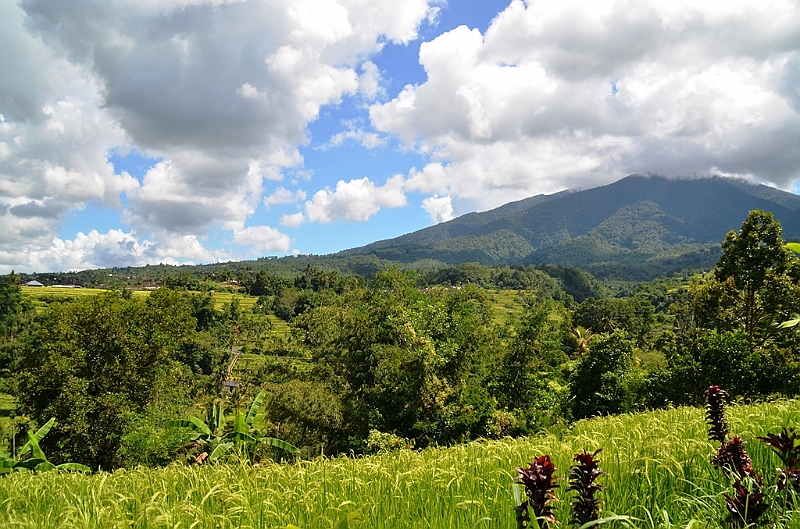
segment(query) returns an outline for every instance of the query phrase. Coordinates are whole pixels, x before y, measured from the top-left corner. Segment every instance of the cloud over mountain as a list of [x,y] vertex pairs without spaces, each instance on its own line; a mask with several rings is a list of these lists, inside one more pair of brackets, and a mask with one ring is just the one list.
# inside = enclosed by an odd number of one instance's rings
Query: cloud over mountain
[[597,1],[526,2],[515,0],[495,18],[485,35],[463,25],[421,45],[420,61],[428,77],[423,84],[409,85],[390,101],[374,103],[369,112],[378,130],[398,135],[410,147],[431,155],[429,164],[409,174],[409,188],[473,199],[485,207],[501,204],[517,196],[606,183],[632,172],[678,175],[715,173],[748,176],[786,188],[800,176],[800,120],[797,85],[800,60],[800,23],[798,2],[685,2]]
[[[383,208],[408,208],[435,222],[539,193],[604,184],[630,173],[739,175],[789,189],[800,176],[800,8],[798,0],[712,2],[497,0],[497,16],[481,30],[465,26],[437,29],[438,15],[460,6],[434,0],[13,0],[0,3],[0,47],[14,52],[0,54],[0,264],[0,270],[62,269],[112,265],[129,259],[129,265],[257,256],[259,252],[291,252],[305,245],[302,230],[340,223],[379,222]],[[117,168],[112,159],[138,153],[150,162],[140,175]],[[65,226],[95,208],[101,208],[116,221]],[[389,59],[404,54],[422,67],[417,78],[404,61]]]

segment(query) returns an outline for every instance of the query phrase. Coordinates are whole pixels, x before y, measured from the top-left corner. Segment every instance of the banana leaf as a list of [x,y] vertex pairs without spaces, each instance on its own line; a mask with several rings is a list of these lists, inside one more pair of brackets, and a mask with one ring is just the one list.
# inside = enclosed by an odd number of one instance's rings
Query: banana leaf
[[224,442],[226,443],[221,443],[215,447],[208,459],[209,461],[213,461],[223,456],[229,452],[234,445],[234,443],[230,442]]
[[266,395],[266,391],[262,390],[254,399],[249,409],[246,417],[246,421],[247,425],[252,427],[255,418],[264,400]]
[[169,427],[182,427],[189,428],[199,434],[210,437],[213,435],[210,428],[203,421],[196,417],[192,416],[186,419],[167,421],[166,424]]
[[32,453],[33,459],[41,459],[46,461],[46,457],[44,453],[38,444],[38,440],[35,434],[28,432],[29,441],[25,446],[30,445],[30,449]]
[[22,461],[18,461],[13,467],[13,471],[28,470],[36,470],[38,466],[44,463],[50,463],[45,459],[35,458],[31,458]]
[[224,436],[224,439],[231,441],[237,441],[249,443],[256,443],[258,440],[252,436],[246,433],[242,432],[238,432],[234,431],[229,433]]
[[54,467],[58,470],[69,471],[78,471],[90,473],[91,472],[91,468],[85,465],[77,463],[64,463]]
[[238,433],[245,434],[250,430],[247,423],[245,417],[241,411],[238,411],[235,416],[234,423],[234,432]]
[[299,453],[300,451],[298,448],[287,442],[280,439],[268,437],[262,437],[258,441],[265,444],[269,446],[273,446],[282,449],[291,453]]
[[[53,416],[47,423],[37,430],[37,432],[32,436],[35,438],[38,448],[38,443],[43,439],[55,424],[55,419]],[[29,440],[17,453],[17,457],[23,456],[27,453],[32,450],[32,446]],[[29,436],[31,435],[29,431]]]
[[224,428],[226,420],[225,419],[223,407],[214,403],[212,411],[214,418],[214,428],[215,432],[221,432]]

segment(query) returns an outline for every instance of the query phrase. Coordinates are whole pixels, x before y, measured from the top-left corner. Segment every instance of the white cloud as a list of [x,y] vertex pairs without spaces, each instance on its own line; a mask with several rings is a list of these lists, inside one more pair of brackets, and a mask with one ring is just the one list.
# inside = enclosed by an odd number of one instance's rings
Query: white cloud
[[302,212],[298,212],[293,214],[283,214],[280,220],[280,224],[287,227],[296,228],[302,225],[305,221],[305,216]]
[[312,222],[329,223],[335,220],[358,221],[366,221],[378,212],[382,207],[393,208],[405,206],[407,202],[404,190],[404,181],[402,175],[397,175],[388,179],[384,186],[377,186],[367,178],[355,179],[348,182],[339,180],[334,190],[327,189],[321,190],[314,194],[311,200],[305,203],[305,220]]
[[[104,234],[92,229],[89,233],[78,232],[74,239],[63,239],[55,237],[47,248],[28,248],[26,252],[12,256],[0,254],[0,266],[12,268],[16,265],[25,265],[32,270],[45,271],[71,271],[95,268],[130,266],[142,266],[146,264],[167,263],[171,264],[190,263],[194,260],[201,261],[216,260],[224,256],[220,254],[211,254],[203,248],[197,239],[190,236],[171,239],[167,237],[161,238],[166,242],[158,243],[145,239],[140,241],[135,232],[125,232],[121,230],[112,229]],[[174,258],[176,254],[183,256],[181,260]],[[18,259],[15,263],[13,257]]]
[[234,230],[234,239],[237,244],[244,246],[252,246],[254,251],[266,253],[276,251],[285,253],[290,250],[292,242],[290,237],[276,229],[268,226],[253,226],[238,230]]
[[268,207],[271,205],[277,205],[290,204],[300,202],[306,199],[306,195],[305,191],[301,190],[294,191],[294,192],[282,187],[278,187],[272,194],[264,198],[263,204]]
[[[318,117],[321,108],[358,93],[370,99],[380,94],[380,71],[367,59],[387,42],[408,43],[431,12],[427,0],[407,0],[399,4],[393,0],[172,0],[168,1],[92,0],[65,2],[51,0],[0,3],[0,48],[15,52],[0,55],[0,217],[5,233],[0,238],[0,252],[12,254],[21,243],[48,250],[64,213],[97,200],[116,208],[129,204],[122,217],[139,233],[150,233],[153,247],[200,255],[199,245],[212,226],[239,233],[264,197],[264,182],[309,176],[297,147],[308,142],[307,125]],[[141,183],[127,174],[117,175],[107,159],[108,152],[133,149],[162,161],[148,172]],[[46,221],[32,213],[50,214]]]
[[366,61],[361,66],[362,74],[359,78],[359,92],[369,99],[374,99],[378,96],[383,94],[384,90],[381,86],[381,77],[379,69],[372,61]]
[[785,187],[800,176],[800,153],[793,144],[800,135],[800,107],[795,80],[800,79],[800,21],[797,4],[788,0],[756,5],[747,1],[723,2],[560,1],[526,2],[514,0],[491,24],[485,35],[462,26],[420,45],[420,61],[428,76],[423,84],[405,87],[392,101],[371,105],[370,116],[376,129],[397,135],[410,147],[432,158],[423,169],[410,171],[406,189],[472,199],[487,207],[537,193],[603,184],[633,172],[650,172],[668,175],[703,174],[715,169],[731,174],[750,176]]
[[377,133],[369,131],[365,131],[363,127],[358,126],[354,121],[351,120],[344,123],[347,129],[333,135],[327,143],[320,148],[324,150],[333,147],[338,147],[349,141],[355,142],[368,149],[372,149],[386,145],[386,138]]
[[435,196],[426,198],[422,202],[422,207],[429,215],[434,223],[445,222],[454,219],[454,214],[451,197],[447,196],[440,197],[435,195]]

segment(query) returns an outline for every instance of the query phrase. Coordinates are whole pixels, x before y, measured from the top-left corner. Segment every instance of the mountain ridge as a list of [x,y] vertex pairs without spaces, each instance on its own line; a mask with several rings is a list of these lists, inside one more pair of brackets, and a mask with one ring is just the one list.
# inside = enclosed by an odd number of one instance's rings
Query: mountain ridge
[[426,259],[433,259],[448,264],[475,262],[486,265],[523,264],[553,264],[583,268],[602,277],[614,277],[613,266],[618,264],[622,273],[629,274],[631,267],[641,269],[636,275],[643,279],[684,268],[712,266],[719,254],[719,244],[729,230],[737,230],[752,209],[768,210],[783,224],[785,238],[800,238],[800,197],[768,186],[726,177],[678,178],[634,174],[607,185],[580,191],[564,191],[550,195],[539,195],[507,204],[486,212],[473,213],[412,233],[333,254],[339,256],[372,255],[380,258],[409,264]]

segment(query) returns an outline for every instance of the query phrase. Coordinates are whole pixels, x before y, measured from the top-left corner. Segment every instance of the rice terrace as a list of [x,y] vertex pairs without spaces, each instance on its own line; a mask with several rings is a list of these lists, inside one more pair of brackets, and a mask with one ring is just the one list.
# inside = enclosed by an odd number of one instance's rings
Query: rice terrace
[[723,240],[721,255],[710,272],[697,271],[644,282],[602,281],[583,271],[557,267],[458,265],[412,269],[391,265],[363,277],[327,265],[290,261],[291,269],[151,269],[57,275],[49,280],[72,285],[115,280],[113,288],[19,286],[26,278],[10,274],[2,284],[4,315],[2,433],[5,445],[0,463],[0,525],[11,527],[248,527],[257,528],[402,527],[589,527],[600,524],[630,527],[800,527],[800,412],[797,356],[800,261],[772,215],[756,210]]
[[[133,527],[268,528],[297,526],[303,528],[358,527],[391,528],[516,527],[512,486],[517,477],[514,468],[538,454],[551,454],[560,475],[565,475],[574,453],[603,446],[601,462],[605,472],[602,513],[627,516],[616,523],[636,527],[727,527],[724,495],[729,487],[724,474],[710,463],[715,448],[709,439],[702,409],[680,408],[669,410],[585,420],[564,434],[475,442],[448,448],[430,448],[422,451],[402,450],[363,457],[320,458],[292,463],[271,463],[254,467],[237,463],[202,467],[173,464],[161,469],[140,468],[93,475],[45,473],[36,476],[13,474],[0,481],[3,527]],[[730,408],[731,429],[746,438],[754,466],[770,472],[780,463],[768,446],[755,438],[800,421],[800,407],[796,401],[778,401]],[[774,477],[769,475],[774,503],[766,521],[776,527],[800,527],[800,507],[794,494],[783,508]],[[563,482],[554,511],[559,520],[569,521],[569,499]]]

